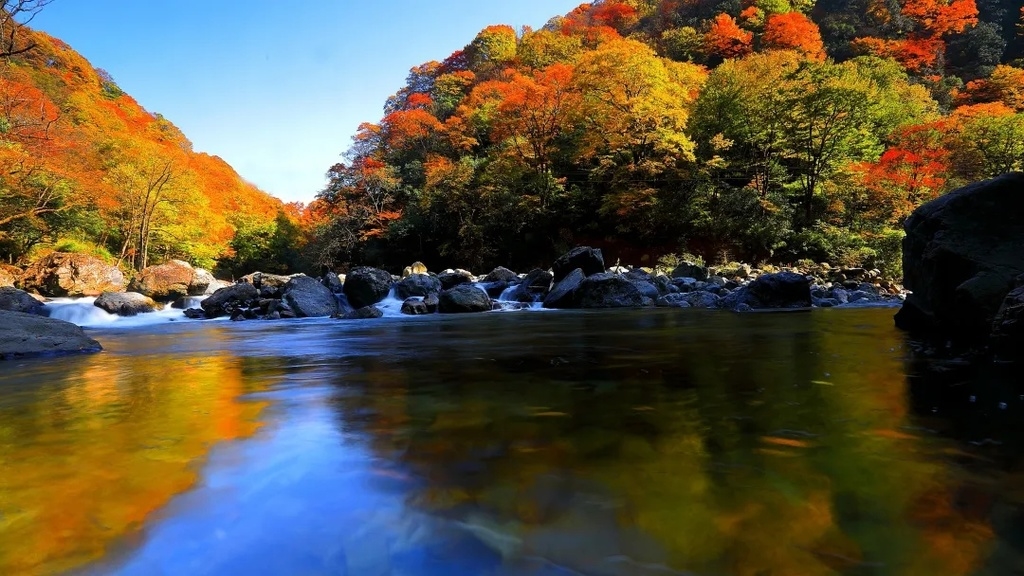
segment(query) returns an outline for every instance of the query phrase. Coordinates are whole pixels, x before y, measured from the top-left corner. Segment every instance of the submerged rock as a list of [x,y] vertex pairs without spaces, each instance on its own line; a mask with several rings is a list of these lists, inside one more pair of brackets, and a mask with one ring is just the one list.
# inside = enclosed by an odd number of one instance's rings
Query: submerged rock
[[348,320],[374,319],[383,317],[383,311],[376,307],[377,306],[366,306],[347,313],[341,316],[339,319]]
[[94,305],[111,314],[115,314],[121,316],[134,316],[139,314],[155,312],[160,306],[151,298],[140,293],[132,292],[105,292],[95,300]]
[[408,298],[403,303],[400,310],[402,314],[411,315],[425,315],[430,313],[427,306],[421,298]]
[[55,252],[35,262],[26,269],[20,280],[22,290],[35,291],[49,297],[64,297],[97,296],[107,291],[114,292],[124,291],[125,287],[124,275],[117,267],[110,265],[95,257],[84,254]]
[[438,310],[442,313],[466,313],[483,312],[491,310],[491,300],[485,292],[471,285],[463,284],[442,292],[439,296]]
[[44,304],[26,292],[12,287],[0,287],[0,310],[18,312],[32,314],[45,315]]
[[31,356],[89,352],[97,352],[103,349],[99,343],[86,335],[81,327],[68,322],[36,315],[10,311],[0,311],[0,326],[4,326],[0,333],[0,361]]
[[553,279],[555,283],[559,282],[576,269],[580,269],[585,277],[605,272],[605,266],[601,250],[583,246],[574,248],[557,259],[552,265]]
[[370,267],[358,267],[348,272],[344,285],[344,293],[352,307],[357,309],[373,305],[385,299],[391,290],[392,278],[390,274],[384,270]]
[[1008,293],[1013,289],[1015,279],[1024,272],[1024,173],[1012,173],[961,188],[918,207],[905,222],[906,237],[903,242],[904,285],[911,292],[896,318],[897,326],[913,331],[924,332],[965,342],[978,341],[988,336],[994,319]]
[[316,279],[303,275],[292,277],[283,288],[283,300],[297,317],[324,317],[334,315],[338,310],[338,304],[333,292]]
[[652,299],[645,297],[636,284],[625,277],[609,273],[600,273],[585,278],[580,284],[576,292],[576,301],[579,308],[607,308],[640,307],[650,304]]

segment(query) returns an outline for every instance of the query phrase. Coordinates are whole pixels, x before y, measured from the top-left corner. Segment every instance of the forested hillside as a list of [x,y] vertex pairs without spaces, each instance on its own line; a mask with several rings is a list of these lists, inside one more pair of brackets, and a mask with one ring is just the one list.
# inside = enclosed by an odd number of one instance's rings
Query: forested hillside
[[[236,230],[251,236],[275,229],[275,219],[284,208],[281,202],[246,182],[219,157],[193,152],[191,143],[169,120],[149,112],[121,90],[110,75],[92,65],[62,41],[18,24],[31,14],[4,11],[2,22],[4,59],[0,63],[0,258],[5,262],[23,262],[49,250],[92,252],[136,269],[174,257],[210,268],[219,259],[230,264]],[[3,8],[39,9],[46,2],[7,2]]]
[[404,86],[387,101],[381,121],[362,124],[344,161],[329,169],[330,183],[312,205],[315,256],[324,264],[357,262],[397,265],[419,258],[436,266],[542,265],[572,244],[591,243],[632,264],[685,250],[710,260],[793,261],[805,258],[848,265],[878,266],[898,275],[901,223],[915,206],[964,183],[1023,168],[1024,144],[1024,9],[1011,0],[603,0],[580,7],[537,30],[491,26],[450,57],[413,67]]

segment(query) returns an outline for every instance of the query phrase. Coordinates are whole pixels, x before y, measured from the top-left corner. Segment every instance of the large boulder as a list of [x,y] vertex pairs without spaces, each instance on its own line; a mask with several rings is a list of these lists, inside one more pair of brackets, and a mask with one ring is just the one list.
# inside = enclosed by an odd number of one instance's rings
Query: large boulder
[[580,269],[585,276],[606,272],[601,250],[588,247],[576,247],[557,259],[552,265],[553,281],[558,283],[576,269]]
[[43,303],[24,291],[11,287],[10,286],[0,287],[0,310],[45,315]]
[[425,297],[431,294],[439,294],[442,290],[442,284],[436,277],[425,274],[414,273],[405,277],[395,285],[395,292],[397,298],[404,300],[414,296]]
[[963,341],[978,340],[988,335],[997,312],[1014,285],[1014,280],[1024,272],[1024,173],[1013,173],[958,189],[917,208],[904,224],[906,236],[903,242],[904,286],[911,292],[896,318],[897,326],[908,330],[926,332]]
[[806,276],[791,272],[782,272],[762,275],[749,284],[738,288],[723,298],[720,305],[726,308],[735,309],[745,305],[755,309],[808,308],[812,306],[811,287],[812,280]]
[[612,308],[641,307],[652,303],[651,298],[646,298],[634,282],[623,276],[610,273],[601,273],[586,277],[577,289],[576,298],[579,308]]
[[671,276],[673,278],[692,278],[699,281],[707,281],[709,277],[709,271],[707,267],[688,262],[682,262],[672,271]]
[[258,306],[259,292],[253,284],[245,282],[240,282],[233,285],[220,289],[202,301],[200,305],[208,319],[228,315],[232,315],[241,309],[250,309]]
[[246,275],[239,279],[240,282],[246,282],[254,285],[257,289],[272,288],[281,289],[291,280],[293,276],[281,275],[257,271]]
[[582,269],[575,269],[554,285],[544,299],[542,304],[543,308],[556,309],[575,308],[577,303],[576,294],[585,277]]
[[510,283],[518,280],[518,275],[510,269],[499,266],[494,269],[483,278],[481,282],[488,283],[503,282]]
[[0,360],[11,359],[32,356],[62,354],[84,352],[96,352],[102,349],[99,343],[86,335],[81,327],[68,322],[36,315],[10,311],[0,311],[0,326],[4,326],[0,333]]
[[0,264],[0,287],[12,287],[16,285],[21,275],[20,269],[2,264]]
[[419,261],[417,261],[403,269],[402,276],[404,278],[416,274],[420,274],[424,275],[428,274],[428,270],[425,264]]
[[553,276],[551,272],[539,269],[533,269],[527,275],[517,286],[512,295],[512,300],[524,303],[530,303],[541,300],[547,294],[552,282]]
[[350,311],[340,316],[340,319],[347,320],[357,320],[381,318],[383,315],[383,311],[377,307],[372,305],[360,308],[356,310]]
[[159,304],[149,297],[140,293],[132,292],[105,292],[95,300],[94,305],[111,314],[115,314],[121,316],[134,316],[138,314],[154,312],[159,309]]
[[488,295],[482,290],[472,285],[462,284],[442,292],[439,296],[438,310],[442,313],[460,313],[483,312],[491,310],[491,301]]
[[380,269],[369,267],[357,267],[347,274],[343,289],[346,296],[351,306],[357,309],[373,305],[385,299],[390,291],[392,283],[392,278],[390,273]]
[[212,273],[204,269],[196,268],[194,274],[192,281],[189,285],[188,290],[188,295],[193,296],[199,296],[209,293],[210,287],[214,285],[217,281]]
[[29,291],[35,291],[46,296],[59,297],[97,296],[105,292],[117,292],[125,290],[125,280],[121,271],[115,266],[108,264],[96,257],[84,254],[54,252],[33,263],[25,270],[20,281],[22,289]]
[[283,287],[283,300],[297,317],[321,317],[330,316],[338,312],[338,304],[333,292],[327,287],[316,279],[303,275],[299,275],[290,279]]
[[443,290],[448,290],[458,285],[474,282],[471,275],[460,272],[446,272],[438,275],[438,279],[441,284]]
[[992,347],[997,357],[1001,359],[1018,361],[1024,351],[1024,283],[1007,295],[994,319],[992,327]]
[[430,313],[426,304],[421,298],[408,298],[403,303],[400,310],[402,314],[411,315],[424,315]]
[[129,285],[128,290],[161,301],[171,301],[190,294],[190,288],[195,280],[195,269],[185,261],[173,260],[162,264],[145,268],[138,273]]

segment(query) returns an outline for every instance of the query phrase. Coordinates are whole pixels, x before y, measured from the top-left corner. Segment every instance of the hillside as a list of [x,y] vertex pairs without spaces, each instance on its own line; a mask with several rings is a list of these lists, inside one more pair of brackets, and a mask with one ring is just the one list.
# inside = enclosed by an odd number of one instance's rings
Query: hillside
[[135,269],[170,258],[179,258],[207,267],[233,253],[230,244],[238,228],[249,229],[272,224],[283,203],[242,179],[222,158],[192,151],[192,143],[167,119],[147,111],[119,88],[110,75],[95,67],[63,41],[20,26],[17,39],[19,47],[34,46],[0,63],[0,257],[5,262],[22,262],[48,250],[81,250],[100,254]]
[[329,169],[330,183],[313,205],[316,256],[321,263],[370,262],[393,266],[419,258],[433,266],[543,265],[568,246],[585,242],[604,248],[611,261],[652,264],[657,258],[689,251],[710,260],[828,261],[835,264],[877,266],[897,276],[902,221],[916,205],[964,183],[1024,167],[1024,17],[1018,2],[1001,0],[602,0],[582,6],[537,30],[490,26],[450,57],[413,67],[404,86],[386,102],[383,119],[361,125],[344,162]]

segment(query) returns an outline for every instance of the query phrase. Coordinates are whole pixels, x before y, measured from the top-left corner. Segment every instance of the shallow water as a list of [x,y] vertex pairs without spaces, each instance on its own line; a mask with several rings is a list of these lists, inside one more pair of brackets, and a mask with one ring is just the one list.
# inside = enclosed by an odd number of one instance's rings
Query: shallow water
[[671,310],[386,318],[376,321],[199,322],[89,329],[107,350],[96,355],[4,363],[0,371],[0,574],[284,574],[415,575],[535,574],[651,575],[1012,574],[1024,569],[1024,480],[1019,467],[1023,399],[1009,375],[994,371],[966,374],[955,365],[912,364],[903,335],[892,327],[892,310],[855,309],[756,314]]

